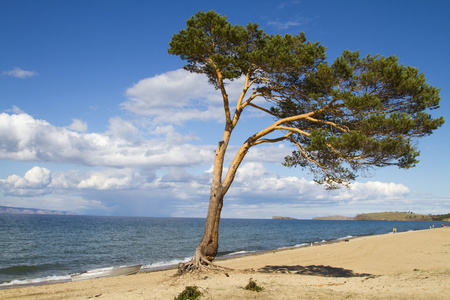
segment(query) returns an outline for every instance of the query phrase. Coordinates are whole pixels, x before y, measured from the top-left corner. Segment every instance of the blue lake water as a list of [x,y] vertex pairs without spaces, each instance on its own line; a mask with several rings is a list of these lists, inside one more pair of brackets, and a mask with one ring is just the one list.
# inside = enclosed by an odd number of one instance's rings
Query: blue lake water
[[[0,218],[0,288],[10,287],[11,285],[70,279],[70,274],[98,268],[125,265],[142,264],[144,269],[149,269],[167,266],[190,259],[203,233],[204,219],[173,218],[129,217],[84,216],[34,215],[12,215],[2,214]],[[443,222],[352,221],[292,220],[221,219],[219,240],[219,257],[226,257],[230,255],[291,247],[299,247],[307,244],[360,236],[390,233],[395,226],[399,232],[427,229],[433,226],[439,227]]]

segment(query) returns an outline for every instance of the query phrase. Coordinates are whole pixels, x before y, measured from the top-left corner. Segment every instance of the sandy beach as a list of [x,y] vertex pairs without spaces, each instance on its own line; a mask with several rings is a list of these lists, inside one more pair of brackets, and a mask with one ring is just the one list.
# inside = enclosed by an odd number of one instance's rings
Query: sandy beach
[[[362,237],[336,243],[276,251],[221,261],[217,264],[234,270],[193,274],[176,277],[176,270],[171,270],[143,273],[122,277],[116,277],[77,282],[71,282],[2,290],[0,290],[0,299],[173,299],[188,286],[197,285],[203,293],[202,299],[436,299],[448,299],[450,295],[450,228],[438,228],[411,232]],[[243,289],[251,277],[264,291],[254,292]]]

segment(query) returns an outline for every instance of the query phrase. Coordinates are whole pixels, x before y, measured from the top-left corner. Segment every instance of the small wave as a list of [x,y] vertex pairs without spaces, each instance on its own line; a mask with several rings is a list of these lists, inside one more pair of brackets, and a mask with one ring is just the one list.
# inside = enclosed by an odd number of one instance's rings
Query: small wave
[[183,259],[176,259],[168,261],[159,262],[153,263],[146,265],[143,266],[142,269],[151,270],[158,270],[168,268],[174,266],[175,266],[180,263],[185,263],[191,260],[193,258],[191,257],[187,257]]
[[297,248],[309,246],[312,244],[310,243],[302,243],[294,245],[294,248]]
[[336,241],[340,241],[349,239],[356,238],[356,236],[349,235],[349,236],[338,238],[337,237]]
[[7,282],[2,283],[0,284],[0,288],[2,287],[6,287],[28,285],[33,285],[41,283],[61,282],[70,280],[70,276],[68,275],[59,276],[53,275],[54,276],[50,276],[39,278],[30,279],[18,280],[14,280]]
[[243,251],[238,251],[229,253],[225,255],[224,256],[224,257],[235,256],[240,256],[252,253],[255,253],[255,251],[249,251],[241,250]]
[[329,242],[331,242],[323,239],[320,241],[316,241],[311,243],[314,245],[319,245],[324,244]]

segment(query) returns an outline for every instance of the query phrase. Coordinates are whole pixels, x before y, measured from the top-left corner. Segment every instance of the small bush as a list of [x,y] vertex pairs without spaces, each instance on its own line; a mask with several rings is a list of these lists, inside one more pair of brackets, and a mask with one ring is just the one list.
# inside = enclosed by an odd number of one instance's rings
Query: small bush
[[260,292],[261,291],[265,289],[257,285],[255,281],[251,279],[250,277],[249,282],[244,288],[244,289],[252,291]]
[[194,300],[199,298],[202,294],[197,286],[187,286],[184,291],[179,294],[178,297],[175,297],[174,300]]

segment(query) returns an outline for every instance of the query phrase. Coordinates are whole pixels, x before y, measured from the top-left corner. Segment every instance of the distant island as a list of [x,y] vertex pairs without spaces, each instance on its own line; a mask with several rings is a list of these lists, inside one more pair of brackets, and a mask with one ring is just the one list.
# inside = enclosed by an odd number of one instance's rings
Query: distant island
[[272,219],[285,219],[294,220],[298,220],[295,218],[289,217],[277,216],[273,216]]
[[429,215],[421,214],[416,214],[412,212],[379,212],[377,213],[367,213],[359,214],[354,217],[337,216],[333,216],[319,217],[313,218],[313,220],[367,220],[390,221],[450,221],[450,214],[435,215],[427,214]]
[[4,206],[0,206],[0,214],[25,214],[29,215],[33,214],[40,215],[78,215],[75,213],[66,211],[50,210],[43,209],[27,208],[14,207]]

